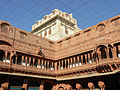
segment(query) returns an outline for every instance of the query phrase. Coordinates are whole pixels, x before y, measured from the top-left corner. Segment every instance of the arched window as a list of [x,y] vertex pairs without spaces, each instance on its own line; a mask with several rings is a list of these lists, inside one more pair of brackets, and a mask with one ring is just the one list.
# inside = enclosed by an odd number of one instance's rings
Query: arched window
[[113,58],[113,56],[112,49],[113,49],[112,45],[109,44],[108,47],[109,51],[108,55],[109,53],[109,58]]
[[101,58],[103,59],[107,58],[106,52],[106,48],[105,47],[101,47],[100,49],[101,53]]
[[101,24],[97,26],[97,31],[103,31],[105,29],[105,25],[103,24]]

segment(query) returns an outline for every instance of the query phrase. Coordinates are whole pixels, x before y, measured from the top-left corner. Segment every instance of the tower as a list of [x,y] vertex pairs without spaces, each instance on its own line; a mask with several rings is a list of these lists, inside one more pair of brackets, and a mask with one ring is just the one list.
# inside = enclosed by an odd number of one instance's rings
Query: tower
[[72,16],[72,14],[68,14],[65,12],[63,12],[57,9],[56,9],[54,10],[53,10],[51,14],[44,16],[45,17],[41,20],[39,20],[32,26],[32,30],[31,32],[39,36],[41,36],[49,39],[55,41],[59,40],[65,37],[75,33],[76,32],[80,30],[77,26],[77,22]]

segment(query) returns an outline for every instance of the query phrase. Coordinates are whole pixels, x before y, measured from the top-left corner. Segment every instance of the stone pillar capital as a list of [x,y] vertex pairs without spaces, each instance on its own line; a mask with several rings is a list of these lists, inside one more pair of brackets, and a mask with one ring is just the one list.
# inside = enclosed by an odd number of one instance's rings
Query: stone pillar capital
[[101,90],[105,90],[105,86],[104,82],[100,81],[99,80],[98,84],[101,89]]
[[82,88],[82,86],[81,85],[77,83],[76,86],[77,90],[81,90]]
[[1,83],[1,88],[0,89],[3,90],[8,90],[9,86],[9,83],[3,83],[2,85]]
[[23,88],[26,90],[27,90],[28,86],[27,88],[27,84],[23,84],[23,85],[22,89]]
[[90,89],[91,90],[93,90],[95,86],[94,85],[91,81],[90,83],[89,81],[88,86]]

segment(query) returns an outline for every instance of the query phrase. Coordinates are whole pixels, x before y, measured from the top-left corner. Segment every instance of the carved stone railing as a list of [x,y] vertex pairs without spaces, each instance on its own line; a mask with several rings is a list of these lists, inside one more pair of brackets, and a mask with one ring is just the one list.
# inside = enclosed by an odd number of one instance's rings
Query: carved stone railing
[[[83,64],[85,65],[73,67],[72,68],[68,68],[64,69],[56,70],[43,69],[29,66],[25,66],[16,64],[9,65],[11,64],[4,62],[0,61],[0,66],[1,70],[0,71],[2,72],[6,72],[6,68],[8,73],[10,71],[13,71],[17,73],[29,74],[27,75],[31,74],[29,75],[33,74],[31,75],[46,76],[57,77],[63,75],[61,76],[73,73],[82,72],[96,69],[97,67],[112,64],[110,65],[116,64],[120,64],[120,58],[115,58],[117,59],[111,58],[113,59],[101,59],[99,63]],[[97,73],[99,73],[98,71]]]

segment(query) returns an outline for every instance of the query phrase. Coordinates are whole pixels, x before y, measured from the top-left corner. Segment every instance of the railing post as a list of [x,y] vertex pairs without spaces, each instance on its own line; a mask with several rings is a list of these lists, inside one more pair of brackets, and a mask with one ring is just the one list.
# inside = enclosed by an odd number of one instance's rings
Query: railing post
[[89,81],[88,86],[90,89],[91,90],[93,90],[95,86],[94,85],[91,81],[90,83]]
[[27,67],[27,55],[25,58],[25,63]]
[[76,60],[75,56],[73,57],[74,63],[74,67],[76,67]]
[[80,59],[78,55],[77,57],[78,67],[79,65]]
[[57,62],[53,63],[55,64],[55,70],[57,70]]
[[67,66],[66,63],[66,58],[65,60],[65,70]]
[[87,63],[88,65],[87,58],[87,54],[85,54],[86,65]]
[[61,69],[61,65],[59,60],[59,71]]
[[68,69],[70,67],[69,58],[67,59],[68,61]]
[[45,59],[45,64],[44,68],[46,69],[46,61]]
[[71,59],[70,57],[71,63],[71,69],[73,66],[72,57]]

